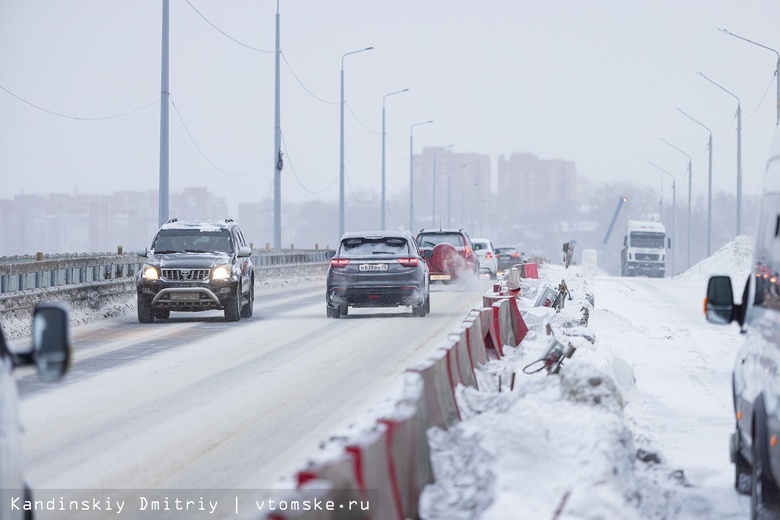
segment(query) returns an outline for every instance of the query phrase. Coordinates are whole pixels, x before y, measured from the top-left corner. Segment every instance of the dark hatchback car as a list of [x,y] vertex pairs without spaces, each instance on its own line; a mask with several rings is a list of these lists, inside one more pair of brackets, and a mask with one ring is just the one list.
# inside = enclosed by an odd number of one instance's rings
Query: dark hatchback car
[[413,236],[408,231],[400,232],[349,232],[344,234],[337,251],[327,251],[326,256],[330,261],[327,277],[326,296],[327,317],[334,318],[347,315],[349,307],[388,307],[411,306],[414,317],[423,317],[430,312],[430,294],[428,268]]
[[239,227],[230,219],[211,222],[185,222],[173,218],[160,228],[151,245],[151,249],[141,248],[135,253],[147,259],[137,278],[137,302],[138,320],[143,323],[150,323],[157,319],[168,319],[171,311],[183,311],[224,310],[225,321],[238,321],[241,317],[250,318],[253,313],[254,289],[254,269],[250,258],[252,250],[247,245]]
[[495,251],[498,261],[498,271],[501,272],[512,267],[513,266],[522,262],[521,253],[514,247],[497,247]]
[[463,229],[423,229],[418,234],[416,238],[420,250],[426,254],[426,262],[429,268],[431,281],[440,281],[447,284],[457,280],[463,280],[470,277],[477,278],[479,273],[479,261],[470,238]]

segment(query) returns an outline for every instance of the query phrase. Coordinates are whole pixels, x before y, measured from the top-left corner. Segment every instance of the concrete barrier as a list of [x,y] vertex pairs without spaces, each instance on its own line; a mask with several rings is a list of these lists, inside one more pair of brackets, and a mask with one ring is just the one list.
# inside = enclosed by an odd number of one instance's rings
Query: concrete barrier
[[529,330],[525,322],[519,309],[518,303],[516,298],[508,298],[512,327],[514,338],[516,345],[518,347],[527,334]]

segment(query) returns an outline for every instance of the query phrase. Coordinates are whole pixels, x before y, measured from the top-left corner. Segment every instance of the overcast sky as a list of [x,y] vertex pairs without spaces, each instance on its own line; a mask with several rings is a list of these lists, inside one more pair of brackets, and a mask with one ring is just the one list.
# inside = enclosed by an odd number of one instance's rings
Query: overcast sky
[[[416,0],[281,0],[282,95],[281,118],[286,163],[282,188],[283,200],[338,199],[340,74],[342,54],[370,46],[375,50],[345,57],[347,203],[365,202],[380,191],[382,101],[385,94],[407,88],[411,91],[386,98],[388,193],[399,193],[408,187],[410,125],[428,120],[435,123],[414,128],[415,153],[427,146],[454,145],[453,152],[489,154],[494,172],[498,156],[527,151],[546,159],[575,161],[578,174],[593,181],[635,180],[670,193],[670,179],[648,164],[649,160],[677,175],[679,198],[687,194],[687,158],[658,140],[663,137],[693,156],[694,196],[706,193],[708,132],[676,110],[677,106],[710,128],[714,138],[714,191],[736,191],[736,100],[696,74],[698,70],[741,98],[743,111],[743,171],[745,193],[757,192],[776,121],[776,54],[718,31],[719,27],[779,50],[780,3],[774,0],[645,1],[605,0],[518,1]],[[161,0],[0,0],[0,199],[23,193],[110,193],[116,190],[154,190],[159,177]],[[175,108],[170,111],[170,190],[204,185],[233,204],[273,195],[275,0],[170,0],[170,91]]]

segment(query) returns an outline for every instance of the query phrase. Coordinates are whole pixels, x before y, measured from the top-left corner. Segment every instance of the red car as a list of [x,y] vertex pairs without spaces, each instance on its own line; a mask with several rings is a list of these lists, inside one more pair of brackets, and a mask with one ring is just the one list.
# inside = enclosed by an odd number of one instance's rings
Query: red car
[[421,251],[432,250],[432,256],[426,258],[430,273],[430,281],[441,281],[446,284],[458,279],[462,280],[470,277],[477,278],[479,271],[479,261],[468,234],[461,229],[430,230],[424,229],[418,233],[416,240]]

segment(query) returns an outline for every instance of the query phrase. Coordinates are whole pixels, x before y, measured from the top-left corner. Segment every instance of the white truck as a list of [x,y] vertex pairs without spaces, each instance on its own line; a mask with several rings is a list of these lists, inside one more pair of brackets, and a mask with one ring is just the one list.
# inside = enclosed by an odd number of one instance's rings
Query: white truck
[[671,239],[667,238],[664,226],[661,222],[628,220],[627,233],[624,238],[624,246],[621,252],[621,276],[628,276],[643,275],[662,278],[665,274],[666,249],[671,247]]

